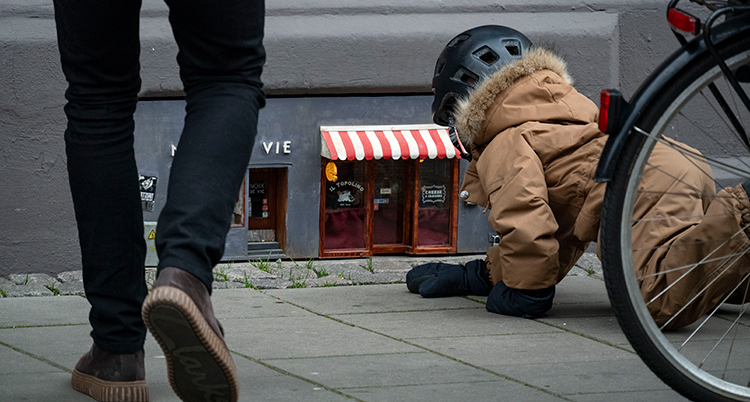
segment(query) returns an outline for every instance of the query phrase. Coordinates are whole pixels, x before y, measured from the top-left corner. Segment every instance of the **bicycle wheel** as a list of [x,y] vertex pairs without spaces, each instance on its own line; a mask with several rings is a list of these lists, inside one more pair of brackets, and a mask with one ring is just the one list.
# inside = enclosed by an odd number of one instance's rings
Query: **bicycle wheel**
[[[740,184],[750,179],[750,151],[712,94],[709,84],[714,84],[742,126],[750,135],[750,115],[709,55],[705,54],[681,70],[638,120],[623,151],[612,180],[608,185],[602,211],[601,244],[606,285],[619,322],[632,346],[643,360],[663,381],[686,397],[700,401],[750,401],[750,304],[741,304],[750,299],[750,238],[750,207]],[[718,51],[732,69],[750,64],[750,35],[738,35],[719,44]],[[748,83],[742,83],[743,89],[748,92]]]

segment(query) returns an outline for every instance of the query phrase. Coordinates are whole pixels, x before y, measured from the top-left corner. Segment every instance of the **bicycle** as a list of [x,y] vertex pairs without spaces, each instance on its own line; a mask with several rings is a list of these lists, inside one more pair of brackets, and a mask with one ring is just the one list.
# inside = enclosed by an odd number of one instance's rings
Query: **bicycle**
[[[750,314],[746,314],[750,305],[740,303],[750,300],[750,244],[748,225],[720,239],[708,237],[692,243],[669,242],[644,247],[640,237],[644,225],[656,224],[669,228],[674,221],[706,220],[706,216],[681,215],[669,216],[650,215],[639,208],[647,197],[701,197],[707,206],[712,203],[737,204],[734,200],[718,195],[725,186],[735,186],[750,179],[750,102],[747,95],[750,81],[750,0],[711,1],[690,0],[710,15],[704,25],[692,14],[677,8],[678,0],[671,0],[666,15],[682,47],[650,75],[629,102],[616,90],[603,90],[600,111],[600,130],[610,135],[594,178],[608,183],[602,209],[600,244],[606,287],[620,325],[635,351],[656,375],[682,395],[697,401],[750,401]],[[666,146],[680,154],[685,165],[702,172],[703,181],[711,183],[704,189],[673,176],[675,193],[652,194],[647,180],[662,170],[650,157]],[[644,262],[665,257],[670,252],[679,252],[683,259],[699,254],[693,261],[658,273],[644,271]],[[680,329],[672,330],[670,324],[684,316],[710,294],[715,299],[708,312],[696,321]],[[699,285],[690,287],[692,293],[682,299],[670,296],[670,290],[678,289],[689,278]],[[677,304],[668,320],[652,314],[659,306]],[[720,210],[736,218],[737,208],[705,207],[695,215]],[[713,296],[717,285],[731,280],[733,287],[724,288],[717,299]],[[695,272],[702,269],[708,273],[704,280],[695,282]],[[711,215],[711,220],[725,217]],[[697,249],[711,251],[698,253]]]

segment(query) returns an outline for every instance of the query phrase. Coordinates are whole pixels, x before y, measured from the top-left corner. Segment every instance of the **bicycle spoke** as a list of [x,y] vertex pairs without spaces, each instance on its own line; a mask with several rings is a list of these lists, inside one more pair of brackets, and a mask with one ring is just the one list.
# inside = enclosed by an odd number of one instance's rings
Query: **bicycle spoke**
[[[665,140],[662,138],[656,137],[637,127],[633,128],[641,134],[646,136],[671,147],[681,152],[681,153],[690,155],[690,156],[708,163],[712,161],[713,165],[724,167],[728,173],[737,173],[739,176],[750,177],[750,165],[740,158],[736,159],[748,168],[748,170],[742,170],[737,167],[722,161],[716,158],[709,157],[701,153],[697,153],[690,149],[686,148]],[[701,171],[706,175],[713,178],[714,176],[702,170]],[[704,132],[707,136],[711,137],[709,133]]]
[[[663,330],[678,316],[689,306],[701,295],[715,282],[732,267],[732,265],[742,257],[744,254],[737,256],[735,260],[730,264],[718,275],[690,300],[661,327],[659,329]],[[743,245],[747,245],[747,240]]]
[[[702,322],[683,342],[678,349],[678,351],[681,350],[703,327],[715,314],[719,310],[716,308],[708,315],[705,318]],[[750,275],[750,274],[746,274],[742,281],[740,281],[734,289],[730,292],[726,296],[719,305],[720,306],[724,304],[731,296],[742,284]],[[730,329],[735,326],[738,321],[742,315],[742,311],[738,317],[730,327]],[[704,362],[708,357],[708,355],[704,360]]]
[[733,257],[740,256],[746,254],[746,252],[737,252],[713,259],[709,259],[701,262],[682,266],[680,267],[664,270],[662,270],[657,273],[650,274],[637,277],[638,280],[642,280],[651,277],[655,277],[663,274],[682,271],[686,269],[692,269],[700,265],[705,264],[727,260]]

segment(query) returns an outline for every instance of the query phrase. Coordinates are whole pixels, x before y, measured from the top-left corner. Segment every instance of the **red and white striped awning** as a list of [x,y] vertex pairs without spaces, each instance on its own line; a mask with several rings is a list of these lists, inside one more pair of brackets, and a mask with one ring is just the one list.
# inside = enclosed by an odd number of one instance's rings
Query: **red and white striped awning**
[[397,125],[393,126],[321,126],[321,155],[326,158],[334,160],[411,159],[460,158],[459,153],[452,144],[446,127],[435,125]]

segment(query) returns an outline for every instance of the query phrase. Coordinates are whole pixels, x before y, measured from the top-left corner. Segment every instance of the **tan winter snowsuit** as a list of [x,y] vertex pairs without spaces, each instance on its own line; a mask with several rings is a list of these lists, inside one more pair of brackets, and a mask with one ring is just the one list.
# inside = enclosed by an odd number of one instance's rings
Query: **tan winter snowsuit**
[[[542,289],[558,284],[570,270],[591,241],[597,241],[605,184],[594,182],[592,178],[607,136],[598,131],[598,109],[594,103],[574,89],[564,61],[546,49],[534,48],[518,61],[507,66],[484,80],[456,107],[455,124],[458,133],[465,145],[470,145],[473,159],[465,175],[461,190],[470,194],[465,200],[489,208],[489,223],[502,238],[499,245],[489,248],[486,259],[493,284],[502,280],[508,287],[519,289]],[[633,235],[640,243],[635,246],[634,262],[641,274],[647,274],[641,282],[642,294],[650,301],[685,271],[664,273],[666,267],[680,267],[687,261],[698,261],[697,255],[708,252],[702,246],[678,247],[717,233],[719,238],[727,239],[726,233],[740,233],[741,209],[750,205],[742,188],[722,190],[722,202],[712,202],[715,192],[713,179],[700,171],[710,172],[710,168],[701,162],[688,163],[683,155],[667,145],[657,144],[651,162],[653,166],[644,173],[644,184],[657,191],[641,193],[637,200]],[[648,306],[658,322],[663,322],[680,308],[700,282],[709,282],[715,275],[715,264],[704,264]],[[724,295],[739,282],[739,275],[747,272],[748,261],[739,261],[668,326],[677,327],[689,324],[715,306]],[[726,247],[743,248],[748,239],[743,235],[734,237]],[[703,213],[710,208],[721,209],[714,219],[702,219]],[[687,197],[653,196],[667,190],[671,193],[693,194]],[[639,220],[650,217],[688,217],[664,220]],[[656,247],[672,242],[672,247]]]

